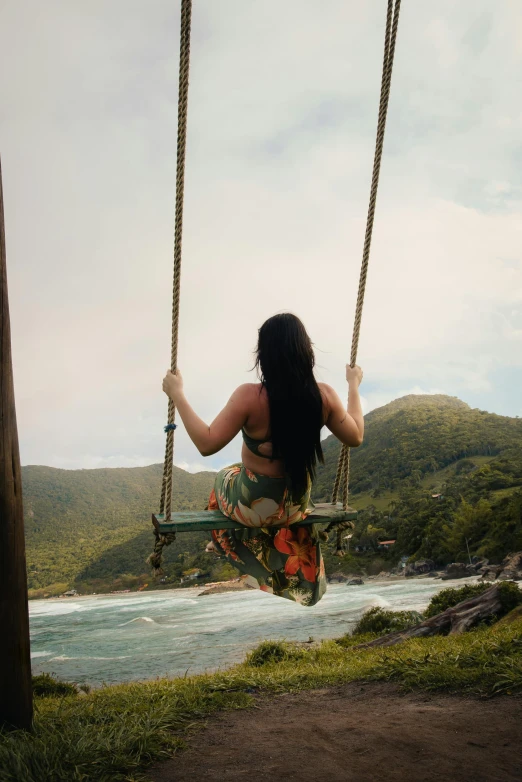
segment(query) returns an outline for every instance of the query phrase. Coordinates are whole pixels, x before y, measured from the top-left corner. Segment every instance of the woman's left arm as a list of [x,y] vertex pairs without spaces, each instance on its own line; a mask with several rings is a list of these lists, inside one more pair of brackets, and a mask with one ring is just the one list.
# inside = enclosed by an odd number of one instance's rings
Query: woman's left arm
[[239,387],[233,393],[224,409],[218,415],[209,427],[192,409],[183,392],[183,380],[179,369],[175,374],[168,370],[163,382],[163,390],[174,403],[189,436],[202,456],[209,456],[221,450],[238,434],[248,418],[249,406],[250,385],[246,384]]

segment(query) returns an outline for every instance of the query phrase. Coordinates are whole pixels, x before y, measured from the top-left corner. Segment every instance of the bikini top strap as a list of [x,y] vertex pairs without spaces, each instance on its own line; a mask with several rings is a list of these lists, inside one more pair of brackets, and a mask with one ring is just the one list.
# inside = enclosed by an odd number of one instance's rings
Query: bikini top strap
[[259,447],[269,441],[264,440],[257,440],[251,437],[246,433],[244,428],[241,430],[244,443],[251,452],[260,457],[263,458],[271,459],[272,457],[268,455],[264,454],[259,451]]

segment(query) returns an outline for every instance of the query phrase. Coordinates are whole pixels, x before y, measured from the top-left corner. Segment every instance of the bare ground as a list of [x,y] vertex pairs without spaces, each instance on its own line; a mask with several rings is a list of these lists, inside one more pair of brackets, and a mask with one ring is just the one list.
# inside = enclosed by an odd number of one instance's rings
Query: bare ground
[[153,769],[150,775],[154,782],[182,782],[198,779],[208,782],[261,782],[277,780],[311,782],[457,782],[519,782],[522,778],[522,697],[506,696],[488,700],[417,692],[404,694],[394,685],[378,683],[351,683],[341,687],[258,698],[254,709],[221,713],[189,741],[190,749]]

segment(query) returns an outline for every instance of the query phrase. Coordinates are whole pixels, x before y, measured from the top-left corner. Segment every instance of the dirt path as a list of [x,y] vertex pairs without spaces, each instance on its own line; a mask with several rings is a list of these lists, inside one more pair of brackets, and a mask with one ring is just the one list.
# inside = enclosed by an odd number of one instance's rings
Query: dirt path
[[394,685],[353,683],[342,687],[258,699],[256,709],[224,713],[216,717],[190,741],[191,749],[154,769],[150,776],[156,782],[182,782],[199,779],[208,782],[260,782],[277,780],[307,782],[457,782],[519,782],[522,778],[522,698],[509,696],[486,700],[419,693],[403,695]]

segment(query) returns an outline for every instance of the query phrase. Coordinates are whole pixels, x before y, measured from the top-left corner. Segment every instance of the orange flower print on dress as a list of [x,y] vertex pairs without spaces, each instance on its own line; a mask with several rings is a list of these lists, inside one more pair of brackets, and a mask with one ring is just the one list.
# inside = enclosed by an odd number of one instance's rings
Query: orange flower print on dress
[[290,529],[284,528],[279,531],[275,536],[274,541],[275,548],[282,553],[289,555],[284,567],[286,576],[295,575],[300,569],[304,578],[311,583],[315,583],[317,566],[316,559],[316,546],[309,533],[305,528],[300,528],[295,532]]
[[308,529],[291,526],[305,518],[311,512],[310,497],[311,483],[299,498],[291,495],[288,478],[284,476],[275,478],[252,471],[241,464],[235,464],[218,471],[208,505],[209,510],[217,510],[236,522],[238,528],[214,530],[212,536],[217,552],[239,571],[245,584],[270,594],[294,601],[304,606],[316,605],[326,590],[326,578],[320,548],[314,532]]
[[214,489],[212,489],[210,494],[209,501],[207,506],[207,510],[219,510],[219,507],[218,502],[216,498],[216,494]]
[[233,485],[235,477],[241,473],[241,467],[238,465],[234,465],[224,470],[223,489],[225,492],[231,488],[230,484]]
[[227,534],[228,530],[212,530],[211,535],[214,541],[218,543],[225,555],[237,562],[242,562],[242,561],[232,547],[229,539]]
[[233,508],[232,504],[228,503],[225,495],[220,492],[218,495],[217,505],[217,509],[219,509],[225,516],[232,517]]

